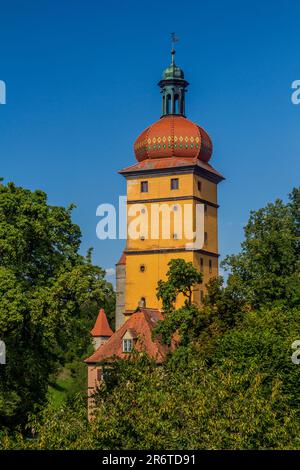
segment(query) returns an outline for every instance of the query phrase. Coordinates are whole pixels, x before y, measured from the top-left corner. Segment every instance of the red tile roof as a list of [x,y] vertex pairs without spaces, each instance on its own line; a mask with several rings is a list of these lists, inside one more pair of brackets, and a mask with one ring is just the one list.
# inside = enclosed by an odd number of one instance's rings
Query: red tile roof
[[95,337],[96,336],[105,336],[110,337],[114,334],[110,327],[104,310],[105,309],[101,308],[98,315],[97,319],[93,328],[91,331],[91,335]]
[[142,132],[135,142],[134,147],[135,154],[138,161],[149,159],[175,157],[179,157],[198,158],[205,162],[209,161],[212,154],[213,145],[209,136],[204,129],[183,116],[177,115],[168,115],[163,117],[151,125]]
[[123,174],[128,174],[132,172],[147,171],[165,169],[177,168],[192,167],[199,168],[218,177],[221,181],[224,177],[208,163],[206,163],[198,159],[190,158],[179,157],[175,158],[170,156],[169,158],[165,158],[147,159],[130,166],[123,169],[118,173]]
[[[98,348],[94,354],[85,360],[86,363],[109,362],[121,358],[128,358],[128,353],[123,353],[123,348],[122,339],[127,331],[132,332],[133,329],[137,338],[134,346],[135,350],[140,351],[145,350],[149,356],[156,360],[157,364],[163,362],[169,349],[167,346],[161,344],[157,339],[153,341],[152,336],[152,332],[158,320],[163,318],[162,314],[159,310],[143,308],[139,311],[132,314],[118,330],[103,344]],[[173,349],[175,346],[175,340],[173,343]]]
[[120,265],[126,265],[126,255],[124,251],[120,258],[118,262],[115,264]]

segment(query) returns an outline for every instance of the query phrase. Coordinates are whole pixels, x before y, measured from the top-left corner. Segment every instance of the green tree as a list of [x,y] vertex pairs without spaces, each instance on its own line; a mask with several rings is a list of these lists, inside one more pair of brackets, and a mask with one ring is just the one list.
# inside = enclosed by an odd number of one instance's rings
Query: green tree
[[248,304],[255,308],[276,301],[282,301],[292,306],[299,305],[300,299],[300,282],[299,269],[300,265],[299,240],[299,208],[300,190],[295,188],[290,195],[290,202],[286,204],[281,200],[276,200],[274,204],[269,204],[260,210],[251,212],[249,221],[245,228],[245,240],[242,244],[241,254],[228,256],[222,264],[230,273],[228,282]]
[[[157,297],[162,300],[163,308],[165,314],[165,318],[159,322],[155,330],[154,335],[159,335],[162,342],[169,345],[175,332],[179,333],[181,342],[188,343],[190,333],[196,330],[196,323],[199,318],[199,310],[196,306],[192,304],[192,295],[194,286],[202,282],[202,273],[198,272],[192,263],[181,259],[173,259],[168,263],[169,268],[166,281],[159,280],[157,288]],[[180,308],[176,310],[174,304],[179,294],[183,295],[185,299],[184,305]]]
[[46,194],[41,191],[29,191],[9,183],[0,187],[0,338],[6,342],[7,364],[0,367],[0,426],[12,426],[25,423],[30,412],[45,403],[50,376],[67,360],[71,349],[75,355],[81,355],[90,342],[86,320],[86,312],[97,304],[98,308],[114,296],[112,286],[104,280],[105,272],[100,268],[92,265],[91,260],[79,254],[81,233],[79,227],[71,221],[71,213],[74,206],[66,208],[48,205]]
[[[18,448],[49,449],[91,449],[108,450],[141,449],[166,450],[183,449],[296,449],[299,445],[299,421],[295,410],[288,401],[288,396],[284,393],[282,381],[277,376],[271,377],[268,369],[262,372],[250,360],[245,362],[244,370],[237,367],[233,357],[227,358],[220,364],[215,363],[210,368],[199,356],[196,350],[190,350],[189,361],[185,364],[178,362],[177,367],[171,367],[168,362],[158,368],[148,357],[136,357],[131,360],[120,361],[112,366],[110,380],[100,387],[97,398],[97,410],[92,423],[87,423],[85,405],[81,399],[64,406],[59,410],[45,409],[39,417],[30,423],[37,433],[37,440],[24,441],[19,433],[11,437],[6,434],[0,435],[0,447],[5,448],[15,448],[17,442]],[[264,386],[267,379],[268,386]]]
[[157,297],[162,300],[163,308],[166,313],[174,309],[174,304],[176,299],[179,294],[182,294],[185,298],[187,306],[192,304],[192,292],[195,285],[202,282],[202,273],[198,272],[192,263],[179,258],[180,259],[173,259],[168,263],[169,269],[167,273],[167,281],[159,280],[157,288]]

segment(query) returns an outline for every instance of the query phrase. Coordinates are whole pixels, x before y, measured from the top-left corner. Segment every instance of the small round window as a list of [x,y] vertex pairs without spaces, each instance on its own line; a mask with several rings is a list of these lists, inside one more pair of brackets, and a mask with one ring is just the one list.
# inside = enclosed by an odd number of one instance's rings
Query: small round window
[[140,265],[140,272],[145,272],[146,269],[144,264]]

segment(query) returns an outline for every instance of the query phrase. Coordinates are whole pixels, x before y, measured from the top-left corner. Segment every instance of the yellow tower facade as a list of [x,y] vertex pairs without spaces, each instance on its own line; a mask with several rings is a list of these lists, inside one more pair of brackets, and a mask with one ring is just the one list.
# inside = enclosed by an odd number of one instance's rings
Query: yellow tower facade
[[[185,117],[185,94],[188,83],[184,78],[184,72],[175,64],[174,55],[176,51],[172,50],[172,63],[164,72],[160,84],[162,95],[162,115],[160,120],[150,126],[141,133],[134,145],[137,163],[121,171],[127,182],[127,241],[124,253],[122,267],[124,271],[123,284],[117,285],[117,291],[121,292],[123,302],[124,314],[128,315],[140,306],[157,310],[162,307],[156,296],[156,289],[159,279],[165,280],[170,260],[180,258],[192,262],[197,269],[203,273],[203,284],[194,287],[193,302],[201,304],[205,291],[205,285],[211,277],[218,275],[218,209],[217,184],[225,178],[209,164],[212,153],[212,142],[205,130]],[[183,298],[179,298],[177,307],[183,302]],[[121,324],[120,315],[117,323]],[[124,267],[126,257],[126,271]]]

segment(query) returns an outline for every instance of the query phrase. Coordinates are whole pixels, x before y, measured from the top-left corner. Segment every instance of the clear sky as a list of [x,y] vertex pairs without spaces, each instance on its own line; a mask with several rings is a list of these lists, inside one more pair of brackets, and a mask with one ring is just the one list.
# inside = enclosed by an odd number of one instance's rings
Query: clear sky
[[51,204],[66,205],[75,202],[74,220],[80,225],[83,234],[82,251],[94,246],[94,262],[107,269],[113,268],[122,251],[124,241],[99,241],[96,237],[96,206],[104,202],[116,204],[119,195],[125,195],[125,182],[117,171],[134,163],[133,142],[142,130],[160,117],[161,99],[157,83],[170,60],[170,32],[175,31],[181,40],[177,45],[176,61],[184,70],[190,85],[187,97],[187,117],[204,127],[213,139],[214,151],[211,164],[228,178],[219,185],[219,236],[221,256],[238,251],[250,210],[260,208],[277,197],[284,198],[294,185],[299,185],[300,121],[300,107],[291,103],[291,83],[300,77],[300,1],[178,1],[166,2],[158,1],[42,0],[0,0],[0,78],[7,84],[7,105],[0,105],[0,137],[1,175],[7,180],[31,189],[42,189],[47,192]]

